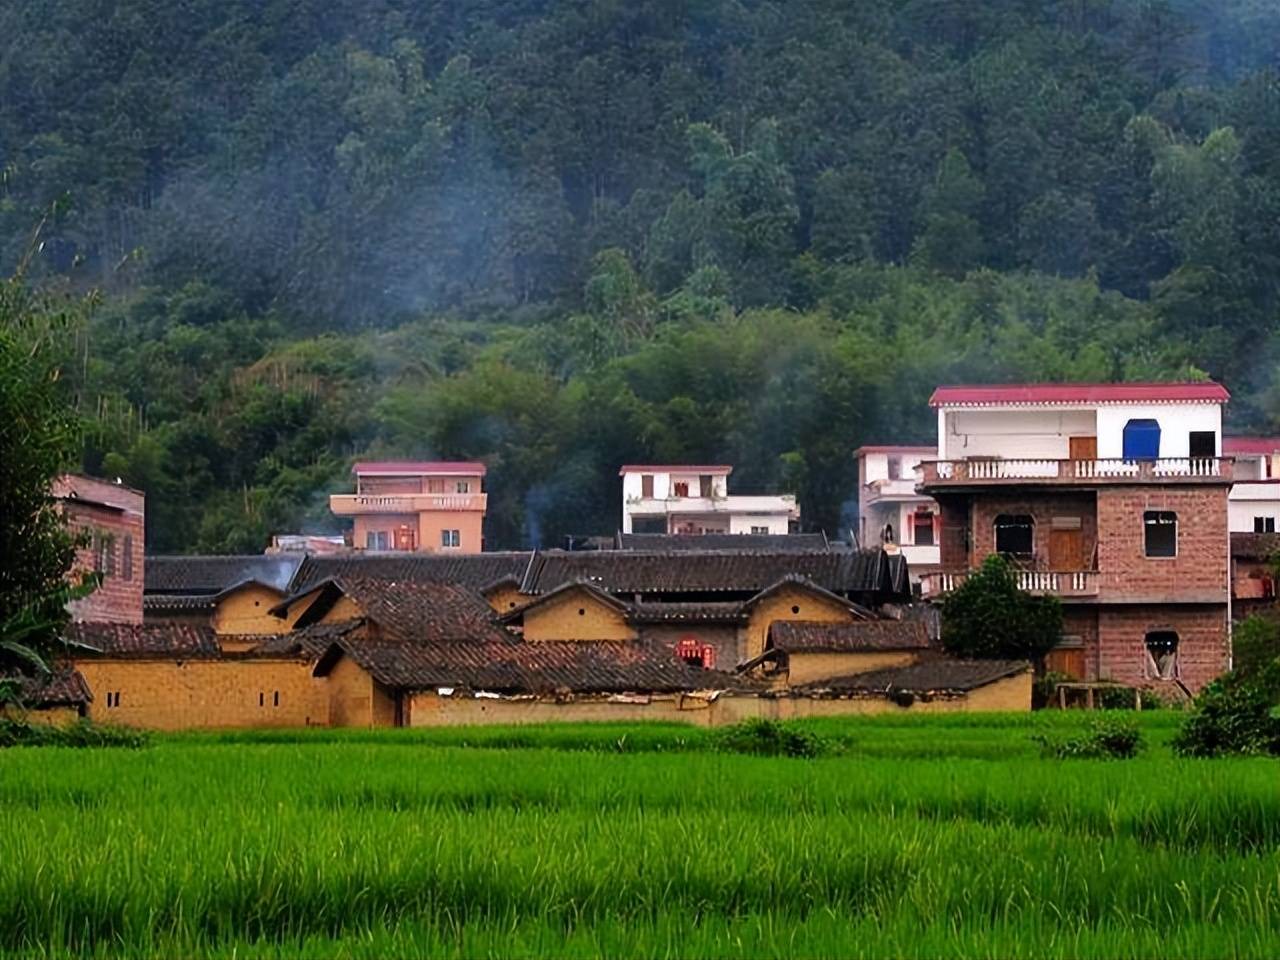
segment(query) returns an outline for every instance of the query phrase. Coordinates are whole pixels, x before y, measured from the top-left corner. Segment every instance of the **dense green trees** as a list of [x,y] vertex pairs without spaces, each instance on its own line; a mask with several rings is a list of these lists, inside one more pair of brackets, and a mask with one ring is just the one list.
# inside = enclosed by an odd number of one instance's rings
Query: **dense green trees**
[[855,488],[849,451],[860,442],[928,438],[927,393],[938,380],[1212,374],[1232,386],[1237,424],[1271,427],[1280,415],[1273,379],[1280,312],[1280,12],[1256,0],[1129,2],[706,2],[310,0],[131,0],[105,8],[85,0],[0,1],[0,239],[0,268],[18,258],[28,229],[56,197],[67,196],[33,269],[108,292],[71,385],[95,425],[85,462],[148,489],[153,548],[256,549],[270,530],[324,522],[324,500],[356,453],[468,455],[492,462],[493,546],[613,529],[616,507],[609,479],[622,459],[685,457],[732,459],[738,486],[795,485],[809,525],[842,529]]

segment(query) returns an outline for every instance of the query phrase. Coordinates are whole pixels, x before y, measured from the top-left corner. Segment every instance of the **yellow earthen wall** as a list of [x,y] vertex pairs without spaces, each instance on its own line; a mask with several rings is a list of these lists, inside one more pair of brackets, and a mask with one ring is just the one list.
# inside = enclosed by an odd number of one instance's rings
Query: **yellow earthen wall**
[[[160,730],[173,730],[194,728],[283,727],[328,724],[328,701],[323,682],[312,677],[312,664],[293,660],[203,660],[199,661],[86,659],[75,662],[95,696],[88,713],[92,720]],[[120,693],[120,706],[108,706],[108,693]],[[274,693],[280,692],[279,706],[274,703]]]
[[787,586],[758,602],[751,609],[745,632],[746,647],[744,659],[754,658],[764,651],[769,625],[776,621],[852,622],[854,618],[847,608],[833,601],[798,587]]
[[517,608],[532,599],[519,591],[518,587],[513,584],[505,584],[490,591],[486,598],[493,609],[499,613],[506,613]]
[[320,619],[320,623],[334,623],[358,619],[364,616],[364,612],[355,601],[348,597],[341,595],[326,614]]
[[916,655],[909,651],[893,651],[889,652],[823,652],[794,653],[788,654],[789,669],[787,675],[787,683],[794,686],[820,680],[852,675],[885,668],[909,665],[916,661]]
[[66,706],[44,708],[33,708],[22,710],[9,707],[0,708],[0,718],[8,719],[35,724],[55,726],[65,726],[82,719],[78,708]]
[[222,599],[215,608],[212,621],[215,632],[220,635],[275,634],[286,632],[288,628],[285,621],[267,612],[281,601],[282,594],[268,587],[256,584],[249,584],[234,591]]
[[374,681],[372,677],[347,656],[342,656],[327,677],[330,725],[338,727],[396,726],[396,696]]
[[575,589],[566,592],[548,602],[527,611],[523,618],[523,638],[528,641],[557,640],[628,640],[637,638],[637,632],[626,620],[622,613],[607,605],[586,590]]

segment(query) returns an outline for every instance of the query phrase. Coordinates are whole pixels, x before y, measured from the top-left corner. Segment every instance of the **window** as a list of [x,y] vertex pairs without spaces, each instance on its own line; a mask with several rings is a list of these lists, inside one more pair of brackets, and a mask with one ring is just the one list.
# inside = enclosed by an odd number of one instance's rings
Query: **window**
[[1144,674],[1147,678],[1170,680],[1178,678],[1180,674],[1177,655],[1179,639],[1175,631],[1153,631],[1146,634]]
[[704,644],[701,648],[701,666],[706,669],[714,669],[715,665],[715,650],[713,646],[709,644]]
[[1259,533],[1274,533],[1276,530],[1276,522],[1275,517],[1265,516],[1256,516],[1253,518],[1254,532]]
[[121,560],[122,578],[126,581],[131,581],[133,577],[133,538],[131,534],[126,534],[123,539],[123,546]]
[[278,707],[280,704],[280,695],[279,691],[275,691],[273,695],[273,706]]
[[372,550],[387,550],[389,541],[387,531],[368,531],[366,535],[366,548]]
[[465,480],[456,481],[455,491],[459,494],[468,494],[470,491],[469,481]]
[[1127,460],[1153,460],[1159,458],[1160,442],[1160,427],[1155,419],[1130,419],[1123,428],[1123,458]]
[[447,529],[441,531],[441,545],[445,548],[456,548],[460,546],[460,531],[456,529]]
[[1214,458],[1217,453],[1217,436],[1215,431],[1190,431],[1189,436],[1189,454],[1191,458]]
[[259,702],[259,707],[265,706],[265,693],[260,691]]
[[766,526],[757,526],[753,525],[750,529],[751,534],[756,535],[767,535],[770,529]]
[[108,692],[106,695],[106,706],[109,708],[118,708],[120,705],[120,691]]
[[891,544],[895,542],[895,531],[892,523],[887,523],[883,528],[881,532],[881,538],[883,543],[887,544]]
[[1028,557],[1034,554],[1034,519],[1028,515],[998,515],[994,521],[995,547],[996,552],[1003,555]]
[[700,644],[696,638],[686,637],[678,642],[675,650],[677,658],[691,666],[713,669],[715,664],[715,648],[709,644]]
[[700,496],[703,498],[711,498],[713,495],[713,479],[711,475],[701,475],[699,478],[699,484]]
[[934,515],[927,511],[918,511],[913,515],[914,543],[919,546],[934,546]]
[[1150,558],[1172,558],[1177,556],[1177,520],[1176,513],[1168,511],[1145,511],[1144,516],[1145,546],[1145,555]]
[[641,494],[642,498],[651,499],[654,497],[654,475],[645,474],[641,476]]
[[793,615],[798,615],[800,612],[800,608],[798,605],[794,605],[790,608]]
[[95,572],[101,573],[105,576],[115,575],[115,560],[112,549],[113,539],[110,535],[101,531],[93,531],[91,542],[91,550],[93,554],[93,568]]
[[890,456],[887,460],[887,474],[889,480],[896,480],[901,479],[901,474],[902,464],[900,458]]
[[687,498],[689,495],[689,486],[687,482],[683,481],[673,483],[674,491],[673,496],[677,498]]

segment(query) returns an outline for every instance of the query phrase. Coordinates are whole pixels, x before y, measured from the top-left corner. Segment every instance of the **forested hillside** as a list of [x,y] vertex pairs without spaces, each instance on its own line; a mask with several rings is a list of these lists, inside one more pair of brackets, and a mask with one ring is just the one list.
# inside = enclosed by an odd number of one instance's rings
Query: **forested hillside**
[[1231,386],[1236,428],[1280,428],[1280,393],[1273,389],[1280,318],[1280,10],[1271,0],[897,0],[572,0],[0,0],[0,267],[10,271],[30,249],[35,279],[103,293],[97,316],[69,348],[65,379],[91,426],[84,467],[146,488],[153,550],[259,550],[271,531],[332,528],[325,505],[356,455],[468,457],[490,464],[490,546],[550,545],[565,533],[610,533],[618,521],[617,464],[648,459],[734,462],[737,491],[784,486],[800,494],[806,526],[836,533],[849,525],[857,444],[930,439],[929,391],[937,381],[1214,376]]

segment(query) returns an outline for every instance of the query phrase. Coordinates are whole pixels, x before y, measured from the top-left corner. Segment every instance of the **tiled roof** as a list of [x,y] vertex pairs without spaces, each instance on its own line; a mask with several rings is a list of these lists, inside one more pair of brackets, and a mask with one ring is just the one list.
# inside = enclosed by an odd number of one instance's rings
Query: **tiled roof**
[[737,601],[706,602],[644,602],[630,605],[630,619],[636,623],[700,622],[705,623],[737,623],[746,619],[742,603]]
[[1265,560],[1280,553],[1280,533],[1230,532],[1230,539],[1231,556],[1236,559],[1255,560]]
[[775,621],[769,627],[769,645],[787,652],[845,652],[911,650],[927,649],[930,643],[924,622],[897,620],[868,620],[849,623],[827,623],[808,621]]
[[505,577],[522,578],[533,554],[526,552],[497,552],[473,554],[433,554],[429,553],[369,554],[356,552],[337,555],[308,556],[298,569],[290,587],[290,593],[298,593],[328,579],[355,577],[414,582],[435,582],[454,583],[478,589],[488,586]]
[[1271,454],[1280,452],[1280,437],[1261,437],[1223,436],[1222,441],[1222,451],[1225,456],[1245,454]]
[[797,692],[858,692],[888,695],[897,692],[924,694],[964,693],[980,687],[1031,670],[1031,663],[1020,660],[963,660],[939,656],[908,665],[818,681],[795,688]]
[[211,611],[215,605],[218,594],[197,594],[193,595],[179,594],[144,594],[143,601],[143,612],[186,612]]
[[341,641],[317,664],[316,675],[325,675],[336,660],[337,650],[347,654],[384,686],[399,689],[422,689],[448,687],[506,693],[549,693],[668,692],[713,689],[747,689],[741,678],[688,665],[663,646],[635,641],[576,641],[524,642],[513,639],[478,643],[374,644],[357,641]]
[[561,584],[549,592],[536,596],[525,603],[504,613],[500,617],[504,622],[521,619],[527,611],[540,607],[554,600],[563,594],[575,591],[584,591],[599,602],[624,614],[631,613],[628,605],[589,581],[572,581]]
[[824,588],[800,574],[787,574],[746,601],[743,605],[744,611],[749,611],[753,606],[786,587],[798,587],[806,591],[823,597],[846,608],[856,617],[866,620],[872,620],[877,618],[874,611]]
[[250,555],[189,556],[147,556],[145,563],[145,591],[149,594],[159,593],[193,595],[198,594],[216,594],[247,580],[255,580],[283,591],[287,589],[303,560],[302,555],[278,554],[254,554]]
[[71,666],[63,665],[54,668],[51,673],[31,676],[16,676],[19,682],[19,695],[24,705],[33,708],[65,706],[79,706],[91,702],[93,698],[88,686],[82,675]]
[[314,624],[308,627],[273,636],[266,637],[251,651],[252,655],[264,657],[281,657],[300,656],[315,660],[327,650],[335,641],[352,633],[364,625],[362,620],[350,620],[330,623]]
[[130,624],[114,623],[71,623],[64,630],[64,636],[69,640],[97,651],[99,655],[114,658],[145,659],[215,659],[220,655],[215,633],[210,626],[175,623]]
[[1170,402],[1226,402],[1231,396],[1224,386],[1212,381],[1173,383],[1082,383],[939,386],[929,400],[930,406],[986,406],[1016,404],[1066,404]]
[[339,594],[349,597],[379,629],[382,635],[401,641],[416,643],[451,640],[473,642],[508,639],[510,635],[495,622],[492,608],[477,592],[455,584],[390,581],[367,578],[342,578],[321,586],[324,592],[297,622],[300,627],[308,626],[314,608],[322,616]]
[[486,466],[479,462],[390,460],[388,461],[366,461],[356,462],[352,468],[352,474],[371,475],[436,475],[485,476]]
[[742,551],[790,553],[795,552],[824,552],[833,549],[823,533],[804,534],[714,534],[692,535],[642,534],[619,534],[619,548],[625,550],[658,551]]
[[838,550],[827,552],[797,553],[773,551],[750,552],[738,551],[605,551],[583,552],[545,551],[535,554],[520,589],[527,594],[544,593],[566,582],[578,580],[591,582],[612,593],[706,594],[721,593],[755,594],[789,575],[799,575],[834,593],[885,594],[893,592],[893,579],[887,555],[879,549],[862,551]]

